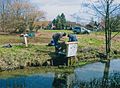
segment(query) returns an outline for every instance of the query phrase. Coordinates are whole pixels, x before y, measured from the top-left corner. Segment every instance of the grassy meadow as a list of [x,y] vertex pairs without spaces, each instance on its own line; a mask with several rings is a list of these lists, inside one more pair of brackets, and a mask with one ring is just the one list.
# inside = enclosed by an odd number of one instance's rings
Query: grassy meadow
[[[1,70],[5,70],[15,68],[21,68],[29,66],[43,66],[44,63],[49,60],[55,56],[54,51],[55,53],[54,46],[47,46],[51,39],[53,34],[57,32],[65,32],[68,34],[73,32],[69,30],[42,30],[37,33],[37,36],[33,38],[30,38],[28,39],[29,45],[27,48],[23,45],[16,45],[19,43],[23,42],[23,38],[18,35],[0,35],[0,68]],[[88,35],[86,34],[77,34],[78,40],[78,50],[77,57],[80,62],[77,64],[82,65],[80,64],[85,62],[97,61],[98,60],[97,56],[98,52],[104,52],[105,49],[104,34],[103,32],[94,32]],[[112,56],[120,56],[120,54],[115,55],[113,52],[115,50],[120,51],[120,34],[113,38],[112,43]],[[5,48],[1,47],[5,44],[8,44],[9,43],[14,46],[11,48]],[[68,37],[64,38],[65,41],[68,41]],[[115,34],[114,32],[113,35]]]

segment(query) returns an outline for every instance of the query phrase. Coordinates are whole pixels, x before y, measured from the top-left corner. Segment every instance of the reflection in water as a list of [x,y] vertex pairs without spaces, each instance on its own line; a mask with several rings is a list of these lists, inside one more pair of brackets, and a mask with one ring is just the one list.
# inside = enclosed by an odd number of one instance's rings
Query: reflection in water
[[108,80],[105,80],[108,82],[103,82],[103,79],[102,78],[96,79],[94,79],[90,81],[79,81],[79,83],[75,83],[74,85],[78,86],[75,88],[120,88],[120,73],[114,73],[110,75]]
[[107,85],[109,82],[108,83],[109,76],[109,72],[110,64],[110,60],[108,60],[105,64],[104,73],[102,81],[102,87],[107,87]]
[[66,86],[67,82],[67,75],[65,74],[56,74],[54,78],[53,87],[54,88],[61,88],[61,86],[64,88],[66,88],[67,84]]
[[[93,69],[91,72],[88,70],[85,72],[86,73],[90,76],[91,75],[93,76],[87,80],[79,80],[78,82],[78,78],[74,85],[77,87],[75,88],[120,88],[120,70],[116,70],[116,68],[114,68],[120,66],[120,60],[117,60],[118,61],[117,63],[116,60],[114,61],[114,59],[111,64],[109,59],[108,61],[103,64],[105,64],[104,67],[103,71],[104,70],[105,71],[98,72],[102,74],[103,72],[103,74],[102,78],[99,74],[97,78],[95,73],[95,75],[92,73],[93,71],[97,73],[98,69],[97,71]],[[93,63],[92,65],[87,68],[88,69],[95,66],[94,65]],[[101,66],[99,65],[100,69],[103,65],[101,65]],[[116,63],[117,64],[113,63],[114,62],[116,62]],[[118,67],[117,69],[119,69]],[[111,68],[113,69],[110,69]],[[88,74],[87,72],[88,71]]]
[[119,66],[120,68],[120,60],[118,59],[116,60],[108,61],[104,63],[101,63],[99,62],[87,65],[81,68],[76,68],[73,74],[66,74],[68,73],[60,74],[52,73],[40,74],[28,76],[15,77],[15,78],[0,79],[0,88],[120,88],[120,71]]
[[24,77],[26,76],[12,78],[4,79],[0,79],[0,88],[52,88],[52,83],[50,82],[53,82],[54,78],[54,74],[50,73],[46,74],[42,74],[29,76]]
[[53,88],[72,88],[73,84],[75,80],[74,81],[74,77],[75,79],[74,74],[68,74],[70,75],[66,74],[56,74],[55,79],[54,77]]

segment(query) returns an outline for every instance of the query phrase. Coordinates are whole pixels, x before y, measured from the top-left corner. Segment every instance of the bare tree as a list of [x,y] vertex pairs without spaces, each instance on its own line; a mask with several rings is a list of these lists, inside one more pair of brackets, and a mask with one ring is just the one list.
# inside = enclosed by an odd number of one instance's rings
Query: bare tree
[[[13,16],[14,14],[13,18],[15,16],[14,20],[15,18],[18,23],[16,24],[19,25],[15,28],[16,30],[15,31],[20,28],[22,30],[20,31],[25,31],[25,29],[28,29],[32,31],[34,28],[34,27],[33,23],[38,20],[39,20],[44,17],[44,12],[42,11],[36,10],[38,9],[31,4],[32,3],[25,1],[27,2],[23,1],[25,2],[21,2],[19,1],[21,0],[17,1],[16,2],[12,4],[12,11],[14,11],[13,14],[14,12]],[[22,28],[21,25],[24,25]]]
[[1,20],[0,25],[1,23],[0,27],[1,27],[3,31],[16,32],[22,32],[26,31],[27,27],[28,29],[29,30],[33,30],[34,28],[33,22],[34,24],[34,22],[39,20],[43,18],[45,16],[43,11],[38,10],[37,7],[33,6],[29,1],[30,0],[0,0],[0,16]]
[[0,0],[0,29],[4,32],[6,28],[5,24],[7,23],[8,13],[9,12],[8,9],[8,2],[9,4],[10,0]]
[[105,42],[106,46],[106,55],[108,59],[110,57],[111,47],[112,32],[114,29],[115,28],[117,28],[120,24],[120,22],[115,18],[119,15],[120,11],[120,2],[119,4],[114,1],[116,0],[97,0],[97,3],[100,3],[96,5],[94,3],[93,6],[95,10],[96,10],[98,14],[100,14],[103,19],[104,19],[105,23],[104,27],[106,28],[104,28],[105,32],[105,41],[106,43]]

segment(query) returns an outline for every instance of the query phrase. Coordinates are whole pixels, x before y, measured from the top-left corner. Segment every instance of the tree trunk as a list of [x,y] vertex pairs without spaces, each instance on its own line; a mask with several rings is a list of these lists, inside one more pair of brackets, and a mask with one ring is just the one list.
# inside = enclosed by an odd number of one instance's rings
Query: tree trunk
[[105,23],[105,34],[106,48],[106,57],[107,55],[106,59],[110,58],[111,44],[111,35],[110,22],[110,17],[109,19],[110,12],[109,11],[110,7],[109,9],[110,5],[109,0],[108,0],[106,4],[107,4],[106,12]]

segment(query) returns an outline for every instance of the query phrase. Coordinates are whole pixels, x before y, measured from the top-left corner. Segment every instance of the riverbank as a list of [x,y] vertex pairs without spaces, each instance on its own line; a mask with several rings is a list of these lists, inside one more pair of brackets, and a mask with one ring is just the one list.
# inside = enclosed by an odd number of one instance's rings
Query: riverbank
[[[1,63],[0,66],[0,70],[2,71],[7,70],[22,69],[28,67],[35,67],[50,66],[49,61],[55,58],[55,56],[56,56],[54,52],[55,52],[54,50],[54,46],[51,47],[43,45],[30,45],[26,48],[25,46],[14,46],[11,48],[0,48],[0,58],[1,56],[0,63]],[[95,57],[91,59],[92,58],[88,57],[90,59],[83,60],[79,58],[78,58],[80,62],[79,62],[76,64],[73,63],[72,67],[73,66],[80,66],[87,63],[88,62],[92,62],[98,60]],[[56,58],[56,59],[60,59],[58,58]],[[78,55],[77,57],[79,57]]]
[[[1,62],[0,67],[0,71],[11,70],[18,69],[22,69],[28,67],[36,67],[49,66],[51,65],[50,61],[54,59],[55,59],[57,60],[55,61],[60,61],[56,59],[60,59],[61,58],[56,57],[55,50],[54,51],[54,46],[48,47],[50,46],[42,45],[30,45],[26,48],[25,46],[20,46],[16,45],[18,46],[14,46],[11,48],[0,48],[0,64]],[[92,50],[88,51],[85,51],[87,52],[79,51],[78,49],[78,56],[77,54],[78,62],[76,63],[72,62],[72,66],[81,66],[83,64],[91,62],[98,61],[99,59],[96,55],[95,50],[91,51]],[[92,53],[90,52],[94,52],[94,54]],[[87,55],[85,54],[86,52],[87,54]],[[57,62],[55,62],[57,63],[59,62]]]
[[[15,35],[0,35],[0,70],[2,71],[7,70],[22,69],[28,67],[39,67],[46,66],[50,65],[49,61],[55,57],[55,53],[54,46],[47,46],[47,45],[50,41],[53,33],[58,32],[60,31],[56,30],[58,31],[47,31],[42,30],[39,36],[33,38],[29,38],[28,41],[29,41],[29,45],[27,48],[23,45],[16,45],[13,43],[21,43],[23,40],[19,36]],[[94,33],[92,33],[88,35],[83,35],[81,34],[77,35],[78,39],[78,51],[77,53],[78,63],[76,64],[73,63],[73,66],[79,66],[79,64],[83,63],[87,62],[86,63],[90,62],[99,61],[99,54],[104,52],[105,48],[104,47],[104,33],[98,32]],[[118,35],[114,40],[113,38],[112,45],[112,51],[111,55],[114,56],[120,56],[120,43],[119,45],[120,40],[119,39],[120,35]],[[10,48],[4,48],[1,46],[8,43],[9,43],[13,46]],[[71,31],[66,31],[67,33],[71,33]],[[64,40],[67,41],[67,38]],[[12,45],[13,44],[15,45]]]
[[5,71],[1,71],[0,74],[0,78],[6,78],[20,76],[26,76],[34,74],[47,73],[51,73],[49,72],[54,73],[58,74],[56,73],[63,74],[69,74],[73,73],[75,68],[85,66],[83,65],[89,64],[94,62],[80,62],[79,65],[75,66],[68,66],[70,67],[66,66],[48,66],[34,67],[26,67],[23,69],[17,69],[11,70],[13,69],[9,70],[11,69]]

